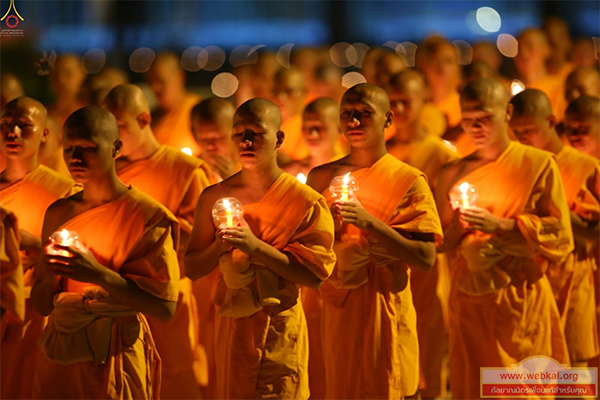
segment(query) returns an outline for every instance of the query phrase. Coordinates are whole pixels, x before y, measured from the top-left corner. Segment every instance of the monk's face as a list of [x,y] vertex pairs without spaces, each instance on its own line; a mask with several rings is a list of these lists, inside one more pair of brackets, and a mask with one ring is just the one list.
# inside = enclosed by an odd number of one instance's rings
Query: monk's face
[[272,119],[266,110],[260,111],[256,113],[251,113],[238,110],[234,116],[232,136],[233,147],[237,149],[240,162],[244,168],[255,168],[259,166],[267,164],[276,158],[276,149],[280,147],[282,140],[281,131],[277,131],[276,126],[272,123]]
[[16,100],[11,106],[2,108],[0,123],[1,127],[0,145],[2,153],[9,159],[23,159],[31,157],[38,153],[39,149],[41,143],[46,141],[48,136],[48,131],[43,124],[43,116],[41,111],[35,106],[25,101]]
[[580,74],[576,74],[568,78],[565,84],[565,98],[569,104],[570,103],[584,95],[587,95],[596,97],[600,97],[600,86],[598,76],[594,76],[591,72],[586,74],[582,73]]
[[85,183],[97,180],[105,176],[114,167],[115,159],[119,152],[121,145],[120,139],[111,140],[101,135],[86,127],[73,126],[65,125],[63,132],[63,154],[65,162],[74,180],[79,183]]
[[305,111],[303,115],[302,134],[305,142],[309,146],[309,150],[314,150],[333,151],[336,143],[339,137],[340,132],[338,116],[336,110],[321,110],[314,111]]
[[50,75],[50,82],[53,89],[56,93],[60,93],[72,96],[77,96],[86,77],[85,73],[82,69],[79,60],[75,57],[67,56],[65,57],[60,57],[56,62],[55,66]]
[[458,63],[458,57],[454,48],[451,44],[443,44],[438,47],[434,54],[432,54],[430,61],[425,65],[423,71],[426,76],[429,83],[433,86],[445,86],[456,83],[459,78],[460,72],[460,66]]
[[385,105],[381,98],[379,98],[380,94],[369,88],[363,87],[359,89],[351,89],[345,93],[342,99],[340,109],[340,126],[345,137],[352,147],[365,148],[376,146],[384,139],[384,130],[391,125],[393,117],[393,113],[385,109]]
[[522,34],[518,41],[518,52],[514,59],[515,66],[520,73],[525,73],[533,68],[541,68],[545,63],[549,48],[542,34],[534,32],[529,32]]
[[169,111],[178,105],[180,94],[184,91],[185,79],[184,73],[171,65],[167,62],[163,62],[156,65],[153,65],[146,75],[146,80],[148,83],[157,100],[160,107]]
[[201,149],[202,157],[211,160],[217,155],[230,158],[232,145],[231,140],[231,132],[224,129],[214,122],[196,119],[192,121],[192,132],[196,142]]
[[306,96],[307,91],[302,78],[297,74],[282,74],[275,77],[273,88],[273,101],[280,109],[284,121],[289,118],[300,114],[305,104]]
[[600,158],[600,121],[592,115],[582,115],[575,113],[567,113],[565,116],[565,132],[571,145],[578,150],[597,158]]
[[549,118],[545,119],[540,117],[525,115],[513,115],[509,123],[510,127],[519,141],[524,144],[532,146],[539,149],[545,149],[550,141],[553,125],[554,127],[553,121]]
[[418,121],[425,103],[425,90],[419,83],[413,80],[408,81],[399,83],[399,85],[389,89],[388,94],[390,101],[390,105],[394,115],[394,122],[398,128],[409,126],[414,126]]
[[506,108],[491,101],[484,101],[478,100],[467,99],[461,100],[462,122],[462,127],[469,136],[474,144],[478,148],[484,148],[496,141],[500,135],[504,133],[506,128],[505,124],[509,119],[509,114]]

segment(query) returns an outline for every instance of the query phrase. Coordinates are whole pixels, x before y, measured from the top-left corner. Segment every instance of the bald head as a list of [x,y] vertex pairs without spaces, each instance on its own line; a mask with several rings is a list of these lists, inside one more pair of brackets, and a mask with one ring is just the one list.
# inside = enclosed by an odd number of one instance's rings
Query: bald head
[[374,84],[383,87],[388,83],[390,77],[395,74],[405,69],[406,67],[404,60],[400,55],[394,52],[390,51],[386,51],[377,59],[376,64],[376,74],[374,77]]
[[547,95],[541,91],[536,89],[527,89],[512,98],[509,103],[513,105],[513,117],[531,117],[545,119],[552,115],[552,109],[550,101]]
[[144,112],[150,113],[150,109],[146,98],[141,88],[133,84],[125,84],[114,87],[106,96],[104,102],[109,110],[117,110],[129,113],[135,117]]
[[484,78],[482,79],[478,79],[471,82],[465,86],[460,95],[460,99],[461,103],[468,101],[477,101],[487,106],[495,106],[506,107],[509,101],[509,95],[501,82],[493,78]]
[[163,52],[158,54],[152,63],[149,72],[153,70],[157,70],[159,69],[166,72],[176,73],[182,70],[179,57],[175,53],[171,52]]
[[235,108],[231,102],[225,99],[217,97],[213,97],[202,101],[194,106],[191,112],[191,117],[192,121],[204,122],[216,124],[220,128],[230,130]]
[[304,72],[298,68],[293,67],[279,69],[275,75],[273,87],[273,97],[275,102],[280,109],[283,119],[286,120],[290,118],[301,114],[305,103],[308,88]]
[[101,140],[109,142],[113,142],[119,139],[119,129],[116,118],[112,113],[105,109],[97,106],[86,106],[72,113],[67,119],[63,127],[64,135],[67,136],[67,131],[70,140],[76,138],[94,141]]
[[50,83],[55,92],[60,95],[69,96],[77,96],[86,77],[86,75],[82,68],[79,56],[69,53],[59,55],[50,73]]
[[414,90],[425,92],[426,88],[426,84],[425,79],[421,73],[416,70],[412,69],[408,69],[394,75],[390,78],[389,82],[388,87],[390,91],[402,91],[409,87],[414,88]]
[[2,109],[2,116],[3,116],[9,113],[14,115],[25,114],[30,114],[39,124],[42,128],[46,128],[47,118],[47,109],[42,103],[30,97],[23,96],[12,100],[5,105]]
[[21,82],[17,76],[11,73],[7,72],[3,72],[0,76],[0,94],[1,98],[0,103],[0,108],[5,106],[5,104],[14,99],[25,95]]
[[570,103],[583,95],[586,95],[596,97],[600,97],[600,74],[596,68],[586,67],[578,67],[568,77],[565,84],[565,97],[568,103]]
[[145,77],[152,91],[156,97],[160,108],[165,111],[170,111],[179,106],[186,93],[185,83],[186,79],[185,71],[181,68],[178,57],[174,53],[168,52],[158,54],[145,76]]
[[256,98],[249,100],[239,106],[234,115],[234,124],[236,119],[243,118],[249,118],[255,120],[259,124],[265,125],[269,130],[280,131],[282,120],[279,108],[272,102],[268,100],[260,98]]
[[339,107],[338,103],[334,99],[326,97],[322,97],[313,101],[306,106],[304,110],[305,113],[309,112],[322,113],[330,115],[335,115],[336,119],[338,117]]
[[587,119],[591,118],[600,119],[600,99],[597,97],[595,97],[584,95],[570,103],[566,111],[566,114],[576,116]]
[[388,96],[383,89],[375,85],[367,83],[361,83],[352,87],[345,92],[342,98],[342,104],[346,101],[355,101],[359,99],[367,99],[379,108],[384,113],[390,110],[390,104]]
[[500,67],[502,61],[502,57],[495,44],[490,42],[485,41],[473,44],[473,56],[472,61],[475,62],[482,61],[487,63],[496,71],[498,71]]

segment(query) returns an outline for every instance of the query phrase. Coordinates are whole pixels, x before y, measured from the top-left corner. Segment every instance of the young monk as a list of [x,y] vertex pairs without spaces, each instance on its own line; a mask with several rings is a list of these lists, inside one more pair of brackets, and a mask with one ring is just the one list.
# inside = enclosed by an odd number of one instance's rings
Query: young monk
[[565,132],[571,145],[582,152],[596,158],[600,158],[600,98],[585,95],[570,103],[565,114]]
[[275,74],[273,88],[273,93],[274,101],[281,110],[282,118],[282,129],[286,136],[286,138],[280,150],[280,165],[285,166],[291,162],[306,158],[309,154],[307,145],[304,143],[302,135],[302,112],[306,102],[308,89],[304,74],[301,70],[295,67],[289,68],[282,68]]
[[48,117],[47,120],[46,126],[49,132],[46,141],[41,144],[40,149],[39,158],[40,164],[44,165],[56,171],[69,178],[72,178],[65,163],[63,155],[62,140],[62,127],[57,119],[52,117]]
[[571,72],[568,76],[565,83],[565,101],[569,104],[583,95],[586,95],[596,97],[600,97],[600,75],[598,69],[587,67],[578,67]]
[[201,151],[201,158],[209,165],[212,172],[210,179],[211,183],[216,183],[231,176],[240,170],[240,166],[237,157],[237,150],[233,147],[231,139],[231,128],[235,108],[231,102],[221,98],[214,97],[202,101],[194,106],[191,112],[191,130],[198,145]]
[[45,319],[33,311],[29,297],[34,281],[34,269],[41,251],[43,237],[42,228],[44,214],[48,206],[61,197],[71,194],[75,183],[70,179],[40,164],[39,159],[40,144],[47,140],[50,131],[46,128],[47,116],[46,108],[40,102],[28,97],[20,97],[9,102],[1,111],[1,129],[0,144],[2,153],[7,161],[7,165],[0,175],[0,205],[12,211],[19,221],[20,246],[24,276],[26,307],[25,320],[21,323],[14,321],[3,321],[3,332],[0,355],[1,363],[1,398],[31,398],[31,384],[34,368],[41,355],[37,341],[44,327]]
[[199,154],[199,148],[195,142],[189,126],[189,117],[191,109],[201,100],[197,94],[188,93],[185,86],[186,74],[180,65],[178,56],[168,51],[157,55],[145,77],[158,102],[158,106],[152,113],[152,129],[159,143],[178,149],[187,148],[191,149],[193,154]]
[[197,200],[203,189],[210,184],[202,160],[184,154],[180,151],[158,143],[152,131],[150,109],[142,91],[138,86],[131,84],[117,86],[109,92],[104,102],[107,108],[116,118],[119,125],[120,136],[123,144],[120,155],[116,161],[117,175],[122,182],[129,184],[161,203],[178,219],[181,229],[180,246],[178,252],[181,263],[178,304],[174,320],[166,323],[150,316],[148,320],[163,365],[161,395],[162,399],[183,399],[198,398],[200,394],[199,383],[206,384],[205,380],[198,382],[206,373],[206,364],[202,365],[203,350],[198,341],[197,307],[192,292],[191,281],[185,277],[183,269],[183,253],[192,227]]
[[316,167],[340,158],[344,155],[340,143],[339,110],[339,106],[337,102],[330,98],[318,98],[307,105],[302,114],[302,132],[303,140],[309,148],[310,155],[306,158],[292,163],[285,168],[285,171],[295,176],[301,173],[307,176],[310,170]]
[[[309,397],[307,372],[308,350],[306,323],[299,295],[300,286],[316,288],[331,274],[335,260],[332,248],[334,237],[332,220],[323,197],[277,167],[276,152],[285,137],[280,129],[281,116],[277,106],[267,100],[256,98],[242,104],[235,113],[233,124],[233,142],[238,149],[242,170],[219,184],[211,186],[201,194],[185,259],[186,273],[190,278],[195,279],[208,275],[218,266],[220,273],[213,300],[217,307],[216,327],[217,399],[285,398],[290,399],[305,399]],[[244,206],[244,218],[234,227],[215,227],[211,214],[213,203],[224,197],[236,197]],[[280,303],[276,306],[264,306],[261,301],[256,279],[266,269],[277,277]]]
[[[507,92],[499,81],[489,78],[474,81],[467,85],[461,94],[462,124],[477,148],[473,154],[445,166],[440,172],[436,189],[436,199],[445,234],[444,250],[456,248],[458,255],[451,261],[450,324],[450,383],[453,399],[478,398],[480,393],[480,367],[509,367],[530,356],[548,356],[564,364],[569,363],[558,310],[545,272],[548,262],[562,263],[574,248],[569,219],[569,211],[557,165],[551,154],[510,140],[505,129],[512,112]],[[465,182],[474,186],[479,196],[477,205],[461,206],[453,211],[448,193],[456,186]]]
[[106,110],[93,105],[76,111],[66,121],[63,134],[66,161],[75,180],[83,185],[83,191],[52,204],[46,212],[43,230],[44,238],[59,230],[76,231],[85,249],[49,243],[47,247],[65,251],[67,255],[45,254],[41,257],[32,294],[33,307],[42,315],[50,315],[49,323],[40,339],[40,345],[45,355],[36,367],[32,398],[73,398],[149,399],[158,397],[160,385],[160,361],[145,315],[165,321],[174,316],[178,295],[179,270],[177,259],[178,223],[174,216],[163,206],[138,190],[119,181],[116,173],[115,160],[121,149],[117,120]]
[[564,323],[565,336],[572,366],[586,366],[589,359],[598,356],[599,350],[594,295],[593,270],[596,269],[593,248],[599,242],[598,217],[600,213],[599,193],[600,181],[600,164],[597,159],[582,153],[569,146],[564,146],[555,130],[556,119],[553,115],[549,100],[543,92],[533,89],[527,89],[510,100],[514,110],[510,122],[510,126],[520,142],[555,154],[557,163],[564,185],[570,212],[572,229],[575,240],[575,249],[562,265],[551,265],[547,271]]
[[[406,70],[392,77],[386,89],[391,104],[396,130],[394,137],[386,143],[387,150],[391,155],[424,173],[432,189],[436,183],[439,171],[443,165],[458,158],[457,153],[451,149],[438,137],[429,133],[422,117],[423,110],[426,104],[427,92],[425,80],[421,74],[413,70]],[[436,264],[431,271],[423,272],[415,268],[411,272],[411,286],[417,318],[417,331],[419,338],[419,351],[422,371],[425,379],[426,386],[420,393],[425,398],[444,396],[446,388],[446,368],[447,330],[444,324],[443,308],[446,308],[447,279],[440,280],[440,267],[445,269],[441,273],[446,272],[447,262],[445,255],[440,255]]]
[[[385,90],[371,84],[359,84],[349,89],[343,96],[340,109],[340,126],[351,147],[350,155],[312,170],[308,178],[308,184],[325,195],[336,222],[336,241],[334,247],[338,260],[332,277],[319,288],[323,302],[322,335],[328,399],[357,398],[402,398],[416,393],[419,380],[419,352],[416,328],[416,317],[411,295],[409,266],[429,270],[435,262],[435,244],[441,242],[441,230],[431,191],[423,174],[387,153],[384,138],[384,131],[392,122],[393,116]],[[334,177],[343,175],[352,172],[359,185],[358,193],[346,202],[336,202],[328,188]]]
[[[23,270],[19,250],[19,243],[20,239],[19,234],[17,220],[15,216],[12,212],[0,205],[0,317],[3,318],[7,314],[7,319],[14,320],[21,322],[25,319],[25,294],[23,280]],[[4,331],[4,326],[7,322],[2,320],[2,331]]]

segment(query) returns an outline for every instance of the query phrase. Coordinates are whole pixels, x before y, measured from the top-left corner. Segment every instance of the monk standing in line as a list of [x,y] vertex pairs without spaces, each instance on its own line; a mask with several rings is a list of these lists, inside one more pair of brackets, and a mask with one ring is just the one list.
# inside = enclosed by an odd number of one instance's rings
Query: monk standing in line
[[[391,125],[393,118],[388,98],[384,90],[372,84],[359,84],[347,90],[342,99],[340,109],[340,126],[351,147],[350,154],[342,159],[313,169],[306,183],[325,195],[336,222],[336,241],[334,247],[338,260],[332,276],[319,289],[322,301],[322,335],[328,399],[359,398],[401,398],[416,394],[419,382],[419,349],[416,328],[416,316],[410,288],[410,271],[413,267],[429,270],[435,262],[435,246],[442,241],[440,224],[431,190],[423,173],[388,154],[385,147],[384,130]],[[360,189],[347,202],[335,201],[328,187],[333,178],[351,172]]]
[[[512,141],[508,138],[506,124],[513,113],[508,94],[500,82],[490,77],[469,83],[461,93],[462,125],[477,148],[473,154],[447,165],[441,170],[436,188],[436,199],[445,234],[444,249],[457,249],[457,257],[452,260],[450,302],[450,384],[453,398],[460,399],[480,398],[480,367],[509,367],[530,356],[548,356],[566,365],[569,360],[559,314],[548,279],[544,273],[549,262],[561,264],[573,250],[573,240],[569,218],[569,211],[559,171],[552,154]],[[454,211],[450,203],[450,191],[472,184],[479,196],[475,207],[471,202],[470,192],[466,189],[467,197]],[[544,232],[553,231],[551,238]]]
[[[23,270],[19,250],[19,242],[20,240],[17,221],[14,213],[5,208],[0,205],[0,318],[4,318],[6,314],[8,319],[22,322],[25,317],[25,303],[23,277]],[[2,328],[6,323],[6,321],[2,321]]]
[[582,152],[596,158],[600,158],[600,98],[589,96],[582,96],[568,105],[565,115],[565,133],[571,145]]
[[[307,399],[309,395],[307,368],[308,364],[308,347],[306,323],[300,297],[300,286],[316,288],[331,274],[335,260],[332,248],[334,237],[332,220],[323,197],[278,167],[276,152],[284,139],[284,133],[280,130],[281,116],[278,107],[268,100],[257,98],[242,104],[235,113],[233,124],[233,142],[238,149],[242,170],[231,177],[206,189],[200,197],[185,261],[187,275],[195,280],[209,274],[218,266],[220,273],[213,300],[217,307],[216,327],[217,399],[247,399],[268,398]],[[217,199],[236,197],[244,207],[244,215],[235,226],[214,226],[211,211]],[[277,278],[278,304],[267,305],[261,293],[258,278],[264,277],[266,272]]]
[[44,214],[48,206],[58,199],[72,193],[75,183],[72,179],[63,176],[39,163],[40,146],[48,137],[46,108],[40,102],[28,97],[21,97],[11,101],[2,108],[0,145],[2,153],[6,159],[7,165],[0,175],[0,205],[13,212],[19,222],[20,246],[24,276],[26,307],[25,319],[22,323],[15,321],[3,321],[3,335],[1,345],[1,398],[31,398],[31,385],[34,367],[41,355],[37,342],[45,324],[45,319],[33,311],[29,297],[34,281],[34,267],[38,261],[42,246],[42,227]]
[[[178,236],[178,221],[165,207],[141,192],[120,182],[116,174],[115,159],[121,148],[118,125],[114,116],[102,108],[89,106],[74,112],[66,121],[62,135],[66,161],[73,178],[84,186],[81,192],[53,203],[46,212],[43,230],[44,238],[60,230],[76,231],[81,245],[62,246],[60,242],[48,243],[38,265],[32,299],[35,310],[43,315],[50,315],[49,323],[39,341],[45,355],[36,367],[32,398],[73,398],[149,399],[158,397],[160,384],[160,360],[144,314],[165,321],[173,317],[177,303],[179,275],[176,251]],[[56,249],[67,254],[55,254]]]
[[57,120],[61,130],[66,118],[73,112],[84,105],[84,103],[81,98],[81,91],[83,83],[86,78],[86,74],[82,68],[80,57],[71,53],[66,53],[59,55],[49,75],[50,85],[56,97],[54,102],[48,106],[48,115]]
[[206,365],[204,351],[199,343],[197,307],[192,292],[192,284],[183,271],[183,255],[192,226],[197,200],[204,188],[210,184],[207,175],[202,167],[203,161],[184,154],[180,151],[158,143],[152,131],[150,109],[142,91],[138,86],[131,84],[118,86],[109,92],[105,100],[106,107],[116,118],[119,125],[120,136],[123,144],[120,156],[116,161],[117,175],[122,182],[129,184],[161,203],[179,220],[181,230],[180,245],[178,252],[180,264],[179,298],[175,317],[167,323],[152,317],[148,319],[163,367],[161,398],[168,399],[194,399],[200,396],[199,383],[206,385]]
[[520,142],[555,154],[568,201],[575,244],[575,249],[562,265],[551,265],[547,271],[564,324],[565,336],[572,366],[587,366],[587,361],[598,356],[597,318],[595,310],[593,270],[597,268],[593,250],[599,243],[598,217],[600,213],[599,193],[600,183],[600,164],[598,160],[563,144],[555,130],[556,119],[553,115],[549,100],[543,92],[533,89],[527,89],[514,97],[510,103],[515,108],[509,125]]
[[598,69],[589,67],[577,67],[568,76],[565,83],[565,101],[569,104],[578,98],[584,95],[595,97],[600,97],[600,74]]
[[175,54],[167,52],[159,54],[153,62],[145,77],[158,102],[158,106],[152,113],[152,129],[159,143],[178,149],[189,148],[194,155],[199,155],[199,148],[195,142],[190,129],[189,119],[190,111],[201,99],[198,95],[187,92],[185,85],[186,79],[186,72],[180,67],[179,59]]

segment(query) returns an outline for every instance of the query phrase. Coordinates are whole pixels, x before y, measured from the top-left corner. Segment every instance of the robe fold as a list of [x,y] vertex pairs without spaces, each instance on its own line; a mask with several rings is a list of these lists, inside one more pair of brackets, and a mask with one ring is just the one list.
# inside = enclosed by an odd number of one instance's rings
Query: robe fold
[[[449,290],[449,283],[447,279],[439,279],[446,277],[448,264],[447,255],[440,253],[437,257],[436,264],[427,272],[416,269],[411,269],[411,287],[413,298],[413,302],[417,315],[417,330],[419,341],[420,361],[425,387],[421,389],[422,398],[432,398],[446,395],[448,331],[445,321],[447,316],[447,294]],[[388,152],[395,157],[411,166],[416,168],[425,174],[432,189],[436,184],[439,172],[442,166],[449,162],[459,158],[458,154],[447,146],[440,138],[433,135],[426,135],[421,139],[406,143],[392,142],[387,144]],[[440,273],[440,267],[446,270]]]
[[[400,398],[414,394],[417,390],[419,381],[419,353],[416,326],[416,316],[409,283],[410,267],[396,258],[366,233],[352,226],[345,225],[334,246],[338,260],[330,280],[324,282],[319,291],[322,301],[322,341],[326,373],[327,399],[362,398],[366,399],[387,398]],[[370,167],[351,172],[359,186],[357,198],[369,213],[395,229],[409,234],[413,232],[434,234],[437,245],[442,241],[442,232],[434,200],[425,176],[421,172],[387,154]],[[329,206],[334,203],[328,189],[325,193]]]
[[[593,271],[597,268],[593,249],[598,245],[598,241],[589,241],[579,238],[575,238],[575,249],[563,264],[550,266],[547,273],[556,298],[559,309],[563,318],[564,328],[571,361],[583,361],[598,356],[599,350],[597,331],[597,319],[595,308]],[[600,164],[597,159],[586,155],[570,147],[564,146],[556,156],[557,162],[562,178],[569,208],[586,221],[599,222],[600,206],[598,200],[587,185],[592,184],[597,194],[600,181]]]
[[[62,278],[63,291],[54,295],[54,308],[40,341],[45,356],[37,365],[33,386],[33,398],[76,399],[151,399],[160,397],[160,360],[148,325],[144,316],[118,301],[97,285]],[[81,241],[100,263],[132,281],[142,290],[158,298],[169,301],[176,301],[178,297],[179,267],[177,262],[178,224],[173,215],[157,202],[135,188],[131,188],[128,192],[112,202],[93,208],[75,216],[59,228],[78,232]]]
[[539,355],[551,357],[563,364],[568,364],[569,360],[559,314],[545,271],[549,263],[562,263],[574,248],[568,208],[559,171],[552,154],[515,142],[511,142],[499,158],[476,169],[459,180],[474,185],[479,195],[477,206],[488,209],[495,216],[514,219],[519,232],[501,235],[475,231],[464,236],[451,266],[450,319],[450,382],[453,398],[462,399],[480,398],[480,367],[509,367],[530,356]]
[[[277,306],[263,306],[260,302],[255,278],[245,286],[237,284],[255,273],[256,267],[251,259],[247,259],[245,266],[239,263],[232,264],[221,260],[219,267],[221,272],[216,286],[214,302],[217,306],[216,335],[217,399],[245,399],[268,398],[305,399],[309,397],[307,369],[308,361],[307,327],[300,298],[300,286],[278,276],[278,293],[281,304]],[[332,249],[334,238],[332,217],[322,196],[287,173],[283,173],[270,188],[260,202],[244,205],[244,217],[255,236],[300,262],[320,279],[325,280],[330,274],[336,259]],[[224,278],[223,271],[227,271],[228,277]]]
[[[153,119],[152,129],[159,143],[169,146],[177,150],[187,147],[192,150],[192,154],[196,155],[200,154],[200,148],[195,141],[191,129],[191,121],[190,116],[192,108],[201,100],[198,95],[191,93],[186,93],[180,104],[168,113],[160,115],[155,124]],[[152,113],[154,117],[162,112],[158,110]]]
[[19,250],[19,237],[18,224],[15,215],[4,207],[0,206],[0,306],[7,315],[6,320],[2,319],[1,338],[4,334],[5,324],[10,320],[21,322],[25,319],[25,298],[23,278],[23,270]]
[[[0,355],[1,363],[0,371],[1,381],[0,390],[1,398],[22,398],[27,399],[31,398],[31,385],[34,367],[42,355],[37,343],[46,323],[46,319],[34,311],[31,305],[30,294],[34,281],[34,267],[38,260],[31,252],[21,251],[25,302],[25,316],[23,321],[3,321]],[[71,194],[80,189],[74,181],[43,165],[39,165],[27,174],[22,179],[0,190],[0,204],[13,212],[18,221],[19,228],[37,237],[41,237],[45,212],[49,205],[58,199]]]
[[151,317],[147,318],[163,364],[163,382],[161,394],[162,399],[180,399],[197,398],[200,394],[199,385],[206,385],[208,380],[205,350],[200,343],[198,331],[198,311],[195,298],[192,292],[192,282],[184,275],[183,264],[183,256],[188,236],[191,231],[197,201],[202,190],[209,185],[206,162],[200,159],[188,156],[177,150],[163,145],[148,158],[132,162],[118,169],[117,173],[120,180],[127,184],[131,184],[163,205],[176,216],[180,225],[182,238],[178,251],[180,270],[179,297],[175,316],[166,322]]

